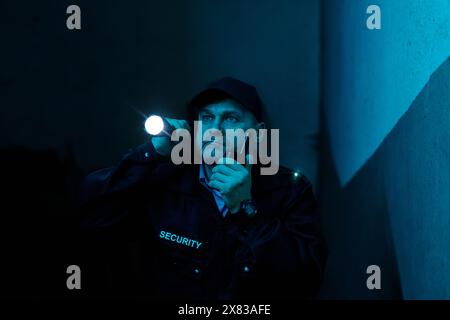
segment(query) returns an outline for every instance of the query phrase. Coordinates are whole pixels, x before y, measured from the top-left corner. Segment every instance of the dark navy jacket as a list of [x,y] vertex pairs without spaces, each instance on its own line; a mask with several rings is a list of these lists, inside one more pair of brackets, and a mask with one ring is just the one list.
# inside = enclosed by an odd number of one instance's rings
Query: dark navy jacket
[[212,299],[257,298],[300,298],[313,297],[319,290],[327,253],[325,243],[320,231],[318,213],[311,185],[304,176],[294,177],[293,172],[283,167],[273,176],[260,176],[258,166],[252,166],[252,195],[258,207],[258,214],[251,219],[240,213],[221,218],[213,196],[199,181],[199,165],[176,165],[156,153],[150,141],[129,151],[117,166],[96,171],[86,177],[82,190],[83,227],[98,238],[115,239],[107,242],[113,255],[115,246],[126,241],[133,243],[133,266],[128,274],[119,276],[126,285],[127,294],[159,298]]

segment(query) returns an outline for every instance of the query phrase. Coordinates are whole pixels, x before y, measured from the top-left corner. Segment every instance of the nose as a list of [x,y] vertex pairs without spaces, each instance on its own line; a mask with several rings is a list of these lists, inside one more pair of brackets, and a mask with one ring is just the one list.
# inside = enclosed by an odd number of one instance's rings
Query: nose
[[219,118],[216,118],[212,124],[211,123],[210,129],[217,130],[221,132],[223,136],[225,133],[225,129],[223,121]]
[[221,122],[219,118],[220,117],[216,117],[213,123],[212,124],[212,128],[215,129],[219,130]]

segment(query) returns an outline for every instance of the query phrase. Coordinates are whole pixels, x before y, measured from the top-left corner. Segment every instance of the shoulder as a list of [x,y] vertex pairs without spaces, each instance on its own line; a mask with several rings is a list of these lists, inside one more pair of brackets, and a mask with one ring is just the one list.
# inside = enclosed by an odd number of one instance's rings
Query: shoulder
[[316,199],[314,195],[312,185],[303,172],[295,171],[281,165],[277,174],[264,176],[259,174],[259,170],[255,174],[252,184],[252,195],[263,210],[266,217],[286,217],[290,215],[302,215],[306,214],[311,215],[315,215],[317,211],[316,209],[317,205]]
[[303,172],[294,170],[284,166],[280,166],[278,172],[273,175],[262,175],[258,167],[254,167],[252,171],[252,175],[254,182],[254,188],[257,193],[273,192],[278,190],[281,191],[283,190],[297,193],[301,193],[305,191],[309,188],[312,188],[312,184]]

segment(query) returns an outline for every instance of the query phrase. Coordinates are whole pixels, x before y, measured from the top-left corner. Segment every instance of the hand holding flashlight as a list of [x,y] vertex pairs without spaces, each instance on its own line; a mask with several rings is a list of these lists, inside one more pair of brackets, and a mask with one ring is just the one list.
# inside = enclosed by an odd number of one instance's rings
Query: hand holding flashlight
[[156,151],[160,154],[166,157],[170,156],[171,151],[173,146],[171,139],[171,135],[174,130],[183,128],[190,130],[190,126],[186,120],[166,118],[161,117],[156,115],[152,115],[146,120],[145,124],[145,128],[148,133],[152,136],[151,141]]

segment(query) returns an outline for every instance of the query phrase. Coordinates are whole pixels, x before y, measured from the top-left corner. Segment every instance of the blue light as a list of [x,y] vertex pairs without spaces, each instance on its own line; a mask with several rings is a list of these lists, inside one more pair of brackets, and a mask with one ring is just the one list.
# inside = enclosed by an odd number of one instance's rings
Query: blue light
[[145,122],[145,128],[148,134],[149,133],[151,135],[158,135],[164,128],[164,124],[163,120],[160,116],[155,115],[149,116]]

